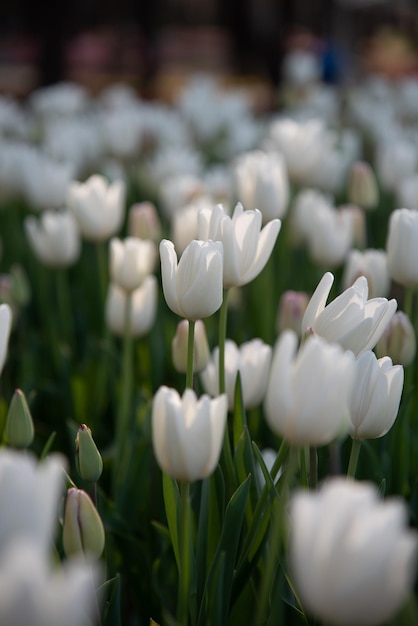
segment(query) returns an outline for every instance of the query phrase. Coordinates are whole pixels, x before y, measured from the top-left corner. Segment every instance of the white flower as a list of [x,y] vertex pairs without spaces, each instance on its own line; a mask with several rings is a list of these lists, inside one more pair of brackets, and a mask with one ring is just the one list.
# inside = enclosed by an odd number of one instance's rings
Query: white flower
[[154,397],[152,413],[152,433],[154,452],[160,467],[173,478],[177,480],[190,482],[204,478],[212,473],[217,465],[222,445],[227,413],[227,399],[225,394],[213,399],[206,395],[201,396],[199,400],[193,390],[187,388],[181,398],[176,390],[164,386],[159,389]]
[[12,542],[27,539],[33,540],[41,549],[46,549],[53,538],[56,525],[58,521],[58,500],[64,485],[64,471],[65,464],[60,457],[50,457],[40,463],[31,455],[22,453],[9,449],[3,448],[0,452],[0,509],[4,512],[0,519],[0,559]]
[[73,166],[67,162],[65,163],[54,160],[39,150],[28,146],[22,150],[21,159],[18,165],[20,176],[21,189],[26,200],[33,209],[39,210],[60,208],[65,202],[67,189],[73,175]]
[[328,344],[319,336],[308,337],[296,355],[298,341],[296,333],[290,330],[282,333],[274,349],[273,357],[264,405],[267,422],[272,430],[293,445],[298,446],[312,445],[317,446],[328,444],[348,429],[348,405],[354,374],[354,358],[351,352],[345,352],[336,344]]
[[363,276],[359,277],[352,286],[347,289],[329,304],[325,306],[335,277],[329,271],[324,275],[311,298],[302,321],[302,335],[309,330],[331,342],[338,342],[345,350],[350,350],[356,355],[374,347],[386,328],[397,308],[397,302],[393,299],[389,301],[385,298],[375,298],[368,300],[368,288],[367,279]]
[[398,206],[403,207],[407,207],[411,210],[418,210],[418,173],[415,172],[409,176],[405,177],[398,185],[396,194],[397,198]]
[[[225,385],[228,398],[228,410],[233,410],[234,405],[236,378],[239,371],[240,374],[244,407],[249,409],[258,406],[264,398],[268,380],[272,349],[260,339],[254,339],[244,343],[239,347],[231,340],[226,340],[225,347]],[[217,347],[213,352],[212,356],[207,366],[201,373],[201,380],[206,393],[216,397],[219,393],[219,348]]]
[[176,253],[173,243],[168,240],[163,240],[160,245],[162,282],[165,299],[170,309],[178,315],[186,319],[195,320],[210,316],[219,309],[222,303],[222,277],[223,251],[221,242],[193,240],[186,248],[178,262]]
[[0,561],[0,623],[9,626],[21,626],[25,624],[36,626],[91,626],[97,611],[96,587],[99,582],[98,570],[85,561],[73,560],[64,563],[63,567],[53,567],[41,547],[34,541],[29,541],[24,537],[9,546]]
[[95,241],[103,241],[116,234],[121,227],[124,216],[125,206],[125,183],[119,180],[109,184],[105,178],[99,175],[93,175],[84,183],[74,181],[69,185],[67,199],[69,209],[73,212],[82,235],[85,239]]
[[372,351],[368,350],[360,355],[356,361],[356,370],[354,384],[350,402],[350,435],[356,439],[365,439],[381,437],[387,433],[392,426],[397,416],[403,388],[404,374],[402,366],[398,365],[393,366],[392,361],[388,356],[378,359]]
[[131,308],[130,315],[130,334],[134,337],[141,337],[149,332],[155,320],[157,305],[157,296],[158,290],[156,277],[153,275],[149,275],[144,280],[141,286],[128,294],[125,290],[116,285],[111,283],[108,290],[105,309],[105,317],[108,328],[115,334],[121,336],[125,335],[125,323],[126,307],[129,299]]
[[387,267],[387,256],[384,250],[369,249],[360,251],[356,249],[350,251],[347,256],[342,281],[344,289],[350,287],[358,277],[363,275],[367,278],[370,297],[387,297],[390,287],[390,279]]
[[35,254],[44,265],[51,267],[66,267],[72,265],[78,260],[80,252],[80,236],[77,225],[73,216],[69,211],[64,212],[44,211],[39,219],[32,216],[27,217],[24,222],[25,231],[31,247]]
[[396,140],[383,142],[377,147],[376,154],[376,170],[378,174],[380,182],[385,189],[395,192],[399,187],[404,179],[408,178],[415,173],[418,163],[418,153],[412,141],[405,140],[400,137]]
[[8,304],[4,303],[0,305],[0,374],[2,370],[7,356],[9,339],[12,323],[12,309]]
[[388,622],[399,611],[413,587],[417,560],[417,535],[408,529],[407,511],[405,506],[399,499],[380,501],[374,485],[337,478],[325,484],[319,492],[298,491],[292,498],[290,505],[290,534],[289,553],[292,582],[305,610],[324,622],[338,626],[376,626]]
[[414,328],[408,316],[403,311],[397,311],[392,318],[379,341],[376,345],[376,353],[378,357],[389,356],[393,362],[404,366],[408,366],[414,361],[416,354],[416,337]]
[[155,243],[149,240],[144,240],[134,237],[128,237],[123,240],[116,238],[112,238],[110,242],[110,272],[111,280],[121,288],[128,292],[133,291],[141,286],[147,276],[153,271],[157,253]]
[[217,205],[212,209],[203,209],[199,215],[199,238],[206,240],[211,239],[215,241],[221,241],[223,245],[223,284],[225,288],[245,285],[254,279],[264,268],[271,254],[281,227],[281,221],[277,219],[272,220],[262,228],[262,216],[259,210],[251,210],[245,211],[242,205],[238,203],[235,208],[232,218],[227,215],[221,205]]
[[267,153],[257,150],[243,154],[237,160],[235,170],[237,185],[237,195],[248,209],[260,209],[265,223],[275,218],[282,218],[287,212],[289,196],[289,185],[287,171],[283,157],[278,153]]
[[395,281],[405,286],[414,286],[418,285],[418,210],[410,210],[403,208],[396,210],[391,214],[389,224],[389,231],[387,241],[387,261],[389,274]]

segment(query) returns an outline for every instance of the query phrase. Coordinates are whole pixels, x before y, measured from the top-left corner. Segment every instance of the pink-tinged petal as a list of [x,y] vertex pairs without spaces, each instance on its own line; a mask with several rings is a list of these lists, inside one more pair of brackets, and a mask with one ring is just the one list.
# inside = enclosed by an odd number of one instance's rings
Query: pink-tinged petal
[[162,240],[159,246],[161,262],[161,270],[163,291],[167,304],[172,311],[178,315],[183,316],[181,309],[179,306],[177,290],[177,255],[175,251],[174,244],[168,240]]
[[332,285],[334,281],[334,277],[332,273],[328,272],[325,273],[314,292],[307,306],[302,322],[302,336],[306,331],[308,329],[314,327],[315,321],[319,314],[324,310]]
[[259,235],[256,254],[251,266],[246,273],[241,279],[241,285],[249,283],[261,273],[269,259],[281,228],[281,221],[278,219],[274,219],[264,226]]

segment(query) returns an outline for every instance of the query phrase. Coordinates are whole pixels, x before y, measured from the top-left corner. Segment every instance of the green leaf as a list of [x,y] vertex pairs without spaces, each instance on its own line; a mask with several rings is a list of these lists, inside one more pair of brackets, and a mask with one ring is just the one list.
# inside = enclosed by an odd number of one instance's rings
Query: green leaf
[[109,597],[106,603],[104,613],[103,626],[121,626],[121,582],[120,577],[118,574],[116,577],[105,582],[100,591],[109,593]]
[[180,554],[178,538],[179,536],[178,519],[180,508],[180,497],[178,487],[176,481],[172,479],[169,475],[163,472],[163,493],[165,509],[170,537],[177,565],[180,572]]
[[49,452],[51,448],[55,438],[57,432],[53,432],[49,437],[40,455],[40,460],[44,460]]
[[233,428],[233,438],[234,450],[236,450],[239,444],[240,439],[243,431],[247,423],[246,418],[246,414],[243,402],[241,379],[240,373],[238,370],[236,378],[234,396]]

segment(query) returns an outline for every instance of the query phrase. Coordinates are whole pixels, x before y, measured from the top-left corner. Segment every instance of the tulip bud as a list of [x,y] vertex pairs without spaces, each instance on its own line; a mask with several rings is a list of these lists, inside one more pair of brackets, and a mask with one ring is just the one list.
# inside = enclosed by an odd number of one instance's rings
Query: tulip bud
[[310,298],[307,293],[288,290],[282,294],[279,305],[277,320],[277,330],[279,333],[286,329],[294,330],[300,337],[303,316]]
[[416,353],[416,338],[414,329],[411,322],[408,317],[403,311],[396,312],[376,346],[376,352],[378,357],[388,356],[392,359],[393,363],[399,364],[404,366],[408,366],[414,361]]
[[151,240],[155,242],[159,242],[161,238],[161,225],[157,210],[154,204],[150,202],[143,202],[132,205],[129,211],[128,222],[128,232],[129,236],[147,240]]
[[[172,353],[173,363],[176,370],[181,373],[185,373],[187,369],[188,334],[189,328],[189,321],[183,320],[178,324],[176,334],[172,341]],[[206,366],[209,360],[210,352],[204,324],[202,320],[197,320],[195,324],[194,343],[193,370],[197,373],[203,370]]]
[[81,554],[97,559],[101,556],[105,543],[105,536],[103,524],[99,514],[92,501],[85,491],[74,488],[70,488],[67,493],[65,508],[63,528],[63,545],[66,556]]
[[14,393],[9,408],[6,421],[5,434],[7,442],[10,446],[21,449],[24,449],[30,446],[34,438],[34,426],[30,410],[27,403],[24,393],[18,388]]
[[365,248],[367,243],[367,237],[366,218],[363,210],[358,206],[351,204],[343,205],[339,207],[340,212],[349,214],[351,219],[352,226],[353,232],[353,243],[354,247],[361,249]]
[[364,209],[374,209],[378,202],[378,190],[375,175],[370,165],[367,162],[359,161],[353,164],[350,175],[348,193],[350,202],[359,206]]
[[93,439],[91,431],[85,424],[82,424],[78,430],[76,438],[76,464],[78,473],[82,479],[91,482],[96,482],[101,476],[103,468],[103,462],[100,454]]

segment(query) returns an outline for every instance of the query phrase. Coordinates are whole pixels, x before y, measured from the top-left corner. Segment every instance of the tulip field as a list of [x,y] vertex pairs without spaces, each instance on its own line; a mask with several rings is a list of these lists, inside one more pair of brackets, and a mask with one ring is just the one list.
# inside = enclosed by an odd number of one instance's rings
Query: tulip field
[[47,626],[411,626],[418,624],[417,582],[418,542],[418,404],[416,345],[418,326],[418,79],[369,76],[357,85],[331,87],[308,75],[303,84],[288,72],[273,111],[255,115],[244,92],[229,89],[207,75],[191,78],[171,104],[146,100],[125,85],[116,84],[93,96],[77,84],[65,83],[38,89],[22,101],[0,96],[0,431],[0,624]]

